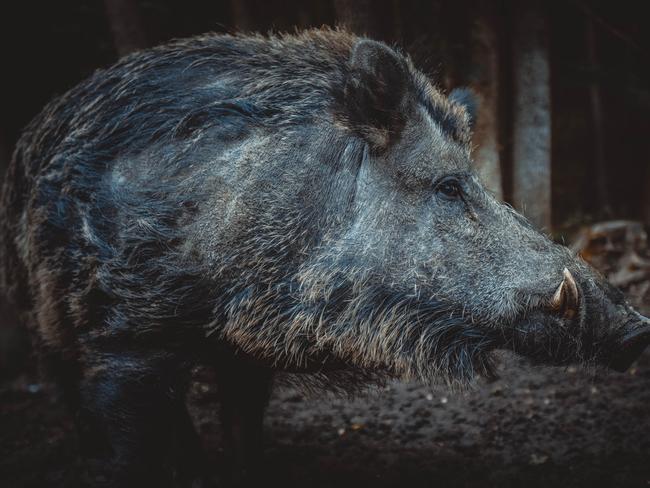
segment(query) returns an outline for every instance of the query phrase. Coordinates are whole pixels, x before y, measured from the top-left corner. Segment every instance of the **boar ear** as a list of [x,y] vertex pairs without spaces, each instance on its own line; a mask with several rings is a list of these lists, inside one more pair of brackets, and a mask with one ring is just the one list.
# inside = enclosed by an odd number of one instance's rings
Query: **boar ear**
[[479,102],[474,92],[468,88],[457,88],[452,90],[449,96],[450,101],[464,107],[468,116],[470,127],[470,129],[473,129],[476,121],[477,114],[479,107]]
[[387,46],[379,42],[364,39],[357,42],[351,53],[349,71],[344,88],[344,109],[346,117],[358,133],[375,149],[385,148],[400,133],[405,121],[404,107],[410,79],[409,71],[405,59]]

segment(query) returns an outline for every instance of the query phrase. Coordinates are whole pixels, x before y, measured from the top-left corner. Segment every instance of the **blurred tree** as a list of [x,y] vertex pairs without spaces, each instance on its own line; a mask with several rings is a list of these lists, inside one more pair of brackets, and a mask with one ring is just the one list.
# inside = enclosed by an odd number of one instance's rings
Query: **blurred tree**
[[335,8],[337,17],[340,24],[355,33],[365,35],[372,37],[379,37],[379,24],[377,19],[373,14],[372,4],[371,0],[334,0]]
[[392,0],[333,0],[338,24],[359,35],[363,35],[388,42],[393,43],[401,30],[401,10],[399,2]]
[[104,0],[106,12],[109,24],[113,37],[115,48],[120,57],[147,46],[146,38],[140,18],[137,3],[133,0]]
[[255,23],[251,14],[249,2],[241,0],[230,0],[230,6],[232,22],[233,26],[239,31],[246,32],[255,30]]
[[479,0],[473,10],[473,20],[470,30],[471,60],[470,65],[471,72],[468,81],[476,93],[479,101],[479,110],[475,128],[474,141],[477,147],[474,155],[478,172],[483,182],[499,199],[503,199],[502,178],[499,138],[499,95],[500,77],[499,34],[498,17],[495,1]]
[[601,92],[600,69],[597,51],[597,42],[594,30],[594,20],[590,17],[585,17],[585,42],[590,74],[589,93],[593,135],[594,176],[595,176],[597,199],[601,207],[603,216],[611,215],[611,205],[607,183],[607,173],[604,144],[605,140],[602,97]]
[[513,61],[513,145],[512,155],[513,177],[513,200],[516,208],[520,210],[539,227],[550,229],[551,225],[551,112],[550,69],[548,43],[547,17],[542,0],[531,0],[524,2],[513,2],[513,35],[512,39]]
[[4,177],[5,173],[9,163],[10,154],[7,145],[5,136],[2,130],[0,128],[0,185]]
[[643,214],[644,223],[648,226],[650,226],[650,151],[646,156],[646,169],[643,188],[644,188],[643,203],[642,216]]

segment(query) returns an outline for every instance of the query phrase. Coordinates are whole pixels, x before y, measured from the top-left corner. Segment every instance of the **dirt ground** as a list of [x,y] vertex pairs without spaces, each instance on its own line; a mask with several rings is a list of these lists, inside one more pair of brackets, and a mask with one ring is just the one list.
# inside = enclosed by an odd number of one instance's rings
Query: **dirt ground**
[[[464,487],[650,487],[650,350],[627,373],[594,373],[578,369],[536,369],[511,356],[504,356],[500,368],[501,378],[493,383],[479,381],[468,391],[456,392],[414,384],[395,383],[356,398],[340,398],[316,394],[306,395],[294,388],[276,388],[266,418],[266,458],[269,485],[311,487],[388,487],[429,486]],[[77,455],[71,422],[53,386],[26,375],[0,386],[0,487],[74,487]],[[217,471],[222,460],[215,388],[200,373],[190,395],[190,409]],[[650,303],[647,299],[648,284],[638,283],[628,288],[629,296],[644,313],[650,313]]]

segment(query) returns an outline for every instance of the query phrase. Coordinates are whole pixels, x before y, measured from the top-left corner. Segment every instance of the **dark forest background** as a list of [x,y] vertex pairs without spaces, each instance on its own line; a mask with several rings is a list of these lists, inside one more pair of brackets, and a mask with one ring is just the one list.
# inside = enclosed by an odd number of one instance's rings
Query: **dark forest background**
[[281,32],[312,27],[341,25],[403,47],[443,90],[464,85],[473,87],[482,103],[475,137],[477,165],[490,188],[548,230],[561,231],[590,221],[617,218],[636,219],[650,225],[650,31],[647,27],[646,2],[558,0],[551,1],[473,0],[386,0],[372,1],[324,0],[320,1],[238,0],[189,1],[171,0],[91,0],[87,1],[13,2],[11,8],[3,7],[2,24],[3,84],[0,117],[0,166],[5,167],[21,130],[49,99],[64,92],[97,69],[109,65],[122,55],[175,38],[206,32],[267,31]]

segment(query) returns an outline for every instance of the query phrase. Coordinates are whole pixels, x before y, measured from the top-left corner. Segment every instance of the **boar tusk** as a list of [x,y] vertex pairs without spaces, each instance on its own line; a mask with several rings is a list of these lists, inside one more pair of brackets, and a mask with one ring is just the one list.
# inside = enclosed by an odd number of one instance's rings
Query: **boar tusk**
[[570,319],[576,316],[579,309],[579,292],[575,280],[570,272],[567,268],[564,268],[563,273],[563,280],[558,287],[552,298],[551,303],[552,309],[561,313],[563,318]]

